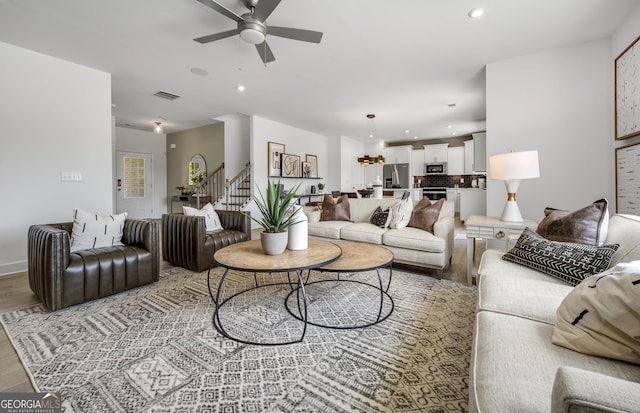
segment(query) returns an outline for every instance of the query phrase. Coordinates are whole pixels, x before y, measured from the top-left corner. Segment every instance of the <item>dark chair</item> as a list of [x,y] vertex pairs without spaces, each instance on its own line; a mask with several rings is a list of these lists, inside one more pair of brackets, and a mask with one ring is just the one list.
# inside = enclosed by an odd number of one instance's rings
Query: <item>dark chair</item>
[[162,219],[162,245],[163,259],[171,264],[199,272],[209,268],[215,251],[231,244],[251,239],[251,221],[248,213],[238,211],[216,210],[224,229],[213,232],[206,232],[205,220],[204,216],[188,216],[180,214],[163,214]]
[[152,283],[159,280],[159,250],[158,223],[153,221],[125,219],[122,242],[124,246],[111,246],[70,252],[70,236],[73,226],[73,222],[56,224],[32,225],[28,231],[28,274],[30,288],[40,299],[49,310],[56,310],[114,294],[140,286]]

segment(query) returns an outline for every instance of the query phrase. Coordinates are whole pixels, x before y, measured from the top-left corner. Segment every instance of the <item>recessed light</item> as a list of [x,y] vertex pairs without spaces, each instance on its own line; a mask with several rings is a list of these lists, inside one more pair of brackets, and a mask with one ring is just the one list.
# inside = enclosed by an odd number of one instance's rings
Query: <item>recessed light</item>
[[471,9],[468,13],[468,17],[474,19],[480,18],[484,13],[484,9],[480,8],[473,8],[475,9]]
[[236,90],[240,92],[245,91],[245,89],[246,89],[244,85],[238,85],[236,88]]
[[417,138],[417,136],[414,136],[413,139],[416,140]]
[[409,130],[405,130],[405,132],[407,135],[410,131]]
[[447,125],[447,128],[452,128],[456,125]]
[[375,135],[371,134],[370,133],[369,138],[373,138],[374,136]]
[[457,133],[456,132],[452,132],[452,135],[456,135]]
[[189,70],[194,74],[201,76],[207,76],[208,74],[208,73],[205,69],[196,67],[192,68]]

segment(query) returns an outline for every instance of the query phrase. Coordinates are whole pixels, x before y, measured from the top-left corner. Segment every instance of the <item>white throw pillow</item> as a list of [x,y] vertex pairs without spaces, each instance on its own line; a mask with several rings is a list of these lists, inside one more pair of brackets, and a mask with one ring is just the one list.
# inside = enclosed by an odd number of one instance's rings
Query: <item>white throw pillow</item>
[[126,212],[121,214],[102,216],[79,209],[75,209],[70,248],[70,252],[94,248],[123,245],[121,241],[123,234],[124,224],[127,214]]
[[552,343],[586,354],[617,359],[640,364],[640,260],[627,263],[621,263],[602,273],[588,277],[575,287],[565,298],[557,311],[557,322],[553,332]]
[[207,232],[211,231],[222,230],[223,228],[220,220],[218,215],[215,211],[211,203],[207,203],[203,208],[199,210],[193,207],[183,206],[183,211],[184,215],[193,216],[205,216],[205,224]]
[[389,227],[393,229],[400,229],[406,227],[410,221],[413,210],[413,202],[411,198],[406,199],[401,201],[391,207],[391,211],[392,217]]

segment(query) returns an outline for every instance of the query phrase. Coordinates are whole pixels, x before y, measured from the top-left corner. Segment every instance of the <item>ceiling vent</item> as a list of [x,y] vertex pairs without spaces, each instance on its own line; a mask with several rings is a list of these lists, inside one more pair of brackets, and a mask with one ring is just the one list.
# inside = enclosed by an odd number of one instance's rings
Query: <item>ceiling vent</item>
[[162,91],[158,91],[152,96],[154,96],[172,101],[177,99],[181,97],[180,96],[168,92]]

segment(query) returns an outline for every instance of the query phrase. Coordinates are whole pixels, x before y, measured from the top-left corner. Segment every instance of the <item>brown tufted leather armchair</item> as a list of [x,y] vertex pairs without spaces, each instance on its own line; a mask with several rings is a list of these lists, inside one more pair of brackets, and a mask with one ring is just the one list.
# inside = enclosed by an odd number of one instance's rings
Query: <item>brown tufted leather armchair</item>
[[206,232],[205,225],[205,218],[201,216],[188,216],[180,214],[163,214],[162,219],[162,241],[163,259],[171,264],[199,272],[208,269],[213,258],[215,251],[231,244],[251,239],[251,222],[248,212],[221,210],[216,210],[224,229],[213,232]]
[[42,225],[32,225],[28,231],[28,271],[30,288],[40,299],[49,310],[56,310],[114,294],[159,280],[159,239],[157,222],[133,219],[125,219],[122,246],[106,247],[70,252],[70,235],[72,231],[73,222]]

